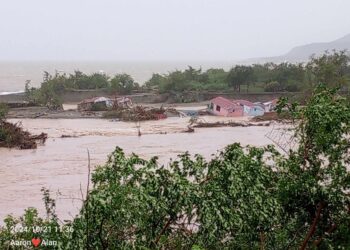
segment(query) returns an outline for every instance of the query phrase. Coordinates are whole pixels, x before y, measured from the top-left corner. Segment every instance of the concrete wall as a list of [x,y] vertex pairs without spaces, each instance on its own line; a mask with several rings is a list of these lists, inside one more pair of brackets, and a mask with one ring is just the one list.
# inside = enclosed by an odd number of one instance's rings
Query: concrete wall
[[[297,99],[298,97],[302,96],[302,93],[241,93],[219,92],[186,92],[182,94],[182,98],[185,102],[194,102],[207,101],[214,98],[218,96],[222,96],[229,99],[241,99],[248,100],[252,102],[265,102],[283,96],[289,97],[293,99]],[[105,90],[81,90],[77,91],[70,91],[65,93],[62,98],[65,103],[70,103],[79,102],[85,99],[101,96],[112,97],[115,96]],[[162,94],[142,93],[139,94],[130,95],[127,97],[130,97],[134,103],[174,103],[174,97],[170,94]],[[14,94],[10,95],[0,95],[0,102],[17,102],[25,101],[24,94]]]
[[[61,97],[64,103],[77,103],[85,99],[89,99],[95,97],[103,96],[108,97],[114,97],[116,96],[104,90],[94,90],[92,91],[70,91],[66,93]],[[145,93],[141,94],[137,94],[131,95],[127,95],[132,99],[133,103],[160,103],[167,102],[168,98],[168,94],[162,94],[160,95]],[[7,103],[22,102],[26,100],[24,94],[11,94],[9,95],[0,95],[0,103],[3,102]]]
[[[118,95],[114,95],[109,92],[105,90],[95,90],[91,91],[72,91],[68,92],[62,97],[64,102],[66,103],[73,102],[79,102],[85,99],[87,99],[95,97],[103,96],[112,98],[117,96]],[[135,103],[155,103],[166,102],[168,96],[167,94],[159,95],[148,93],[139,93],[141,94],[125,95],[130,98],[131,98],[132,102]]]
[[9,95],[0,95],[0,103],[5,102],[3,103],[17,102],[21,102],[25,101],[24,94],[11,94]]
[[[202,92],[189,92],[191,91],[176,95],[172,94],[160,94],[144,93],[129,95],[134,103],[175,103],[176,101],[195,102],[207,101],[218,96],[222,96],[229,99],[241,99],[253,102],[265,102],[282,97],[287,97],[294,101],[298,101],[303,103],[305,94],[301,92],[291,93],[281,92],[245,93],[243,92],[239,93],[230,91],[224,92],[214,92],[210,91]],[[85,99],[100,96],[113,97],[109,91],[105,90],[72,90],[66,92],[66,94],[62,96],[64,102],[66,103],[79,102]],[[24,94],[13,94],[9,95],[0,95],[0,102],[18,102],[25,101]],[[349,97],[349,92],[340,92],[341,95]]]

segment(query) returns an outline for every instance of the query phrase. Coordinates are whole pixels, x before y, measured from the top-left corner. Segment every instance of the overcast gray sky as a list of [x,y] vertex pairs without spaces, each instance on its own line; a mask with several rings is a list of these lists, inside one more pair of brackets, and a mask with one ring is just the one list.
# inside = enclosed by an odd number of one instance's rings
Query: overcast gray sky
[[282,55],[295,46],[313,42],[334,40],[350,33],[350,1],[346,0],[0,0],[0,60],[113,60],[117,61],[130,60],[207,60],[234,60],[254,57]]

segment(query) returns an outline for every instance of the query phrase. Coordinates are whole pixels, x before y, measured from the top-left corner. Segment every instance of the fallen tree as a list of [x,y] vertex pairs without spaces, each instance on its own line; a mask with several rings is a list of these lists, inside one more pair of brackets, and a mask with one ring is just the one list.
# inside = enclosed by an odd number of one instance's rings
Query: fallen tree
[[1,121],[0,122],[0,147],[16,148],[23,149],[33,149],[37,148],[38,143],[45,143],[45,142],[47,138],[47,134],[46,133],[42,133],[38,135],[32,135],[27,131],[23,130],[23,129],[20,123],[18,123],[14,124],[3,120]]
[[27,131],[23,130],[21,123],[14,124],[6,121],[5,119],[7,114],[8,108],[4,104],[0,104],[0,147],[16,148],[23,149],[33,149],[37,148],[38,143],[45,143],[47,137],[47,133],[42,133],[38,135],[32,135]]
[[292,119],[288,112],[280,112],[282,113],[274,112],[265,112],[264,114],[260,116],[256,116],[251,119],[252,122],[256,122],[271,121],[285,122],[286,123],[290,122]]

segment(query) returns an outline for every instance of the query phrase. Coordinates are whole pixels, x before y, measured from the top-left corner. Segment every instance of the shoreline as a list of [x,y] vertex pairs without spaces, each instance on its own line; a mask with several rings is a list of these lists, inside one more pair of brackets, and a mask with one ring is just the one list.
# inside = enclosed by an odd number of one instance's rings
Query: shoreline
[[[77,107],[77,103],[64,103],[63,106],[64,110],[58,111],[53,111],[48,109],[47,107],[37,106],[24,107],[10,108],[7,117],[9,119],[34,119],[38,118],[45,119],[101,119],[110,120],[106,118],[103,118],[103,113],[107,111],[78,111]],[[207,102],[197,102],[193,103],[179,103],[175,104],[161,103],[153,103],[155,104],[147,103],[135,103],[140,106],[147,107],[160,108],[161,106],[165,107],[169,107],[177,109],[181,111],[190,109],[191,110],[198,110],[206,108]]]

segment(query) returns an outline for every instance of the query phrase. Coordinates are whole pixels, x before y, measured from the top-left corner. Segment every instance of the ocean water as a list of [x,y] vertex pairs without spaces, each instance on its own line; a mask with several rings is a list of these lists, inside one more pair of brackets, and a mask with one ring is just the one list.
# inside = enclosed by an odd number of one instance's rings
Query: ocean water
[[32,86],[36,87],[39,86],[43,78],[43,72],[46,71],[54,75],[56,71],[60,72],[71,73],[75,70],[79,70],[85,73],[104,72],[109,75],[112,76],[118,73],[126,73],[131,75],[138,83],[142,84],[148,80],[152,75],[152,73],[158,73],[163,74],[177,69],[180,70],[186,69],[188,65],[205,70],[209,68],[222,68],[229,69],[233,64],[233,62],[197,62],[193,61],[183,62],[113,62],[91,61],[87,62],[71,61],[62,62],[58,61],[36,61],[32,62],[28,61],[20,62],[4,62],[0,62],[0,94],[23,91],[26,80],[30,80]]

